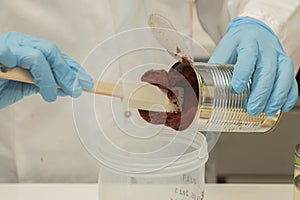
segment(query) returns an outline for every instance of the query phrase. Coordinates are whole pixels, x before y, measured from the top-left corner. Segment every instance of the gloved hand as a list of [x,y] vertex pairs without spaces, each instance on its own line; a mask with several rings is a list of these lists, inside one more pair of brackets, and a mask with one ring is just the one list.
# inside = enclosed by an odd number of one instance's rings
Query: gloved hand
[[298,98],[297,83],[294,76],[293,62],[286,54],[279,40],[273,31],[264,23],[256,19],[248,17],[239,17],[232,20],[227,28],[227,32],[216,48],[209,62],[220,63],[235,64],[231,84],[234,91],[238,93],[242,92],[246,87],[250,79],[252,79],[252,84],[249,98],[247,104],[247,112],[251,115],[256,115],[263,111],[270,116],[275,114],[280,109],[286,112],[292,108]]
[[[44,100],[48,102],[52,102],[56,100],[57,96],[64,96],[68,95],[74,97],[78,97],[81,95],[82,89],[91,89],[93,86],[92,78],[88,75],[80,65],[62,52],[52,43],[46,40],[20,33],[14,32],[10,32],[8,33],[0,34],[0,63],[8,67],[13,67],[18,66],[30,70],[34,78],[34,84],[29,84],[8,80],[0,79],[0,109],[5,107],[18,101],[24,97],[36,93],[40,93]],[[62,88],[57,89],[57,84]]]

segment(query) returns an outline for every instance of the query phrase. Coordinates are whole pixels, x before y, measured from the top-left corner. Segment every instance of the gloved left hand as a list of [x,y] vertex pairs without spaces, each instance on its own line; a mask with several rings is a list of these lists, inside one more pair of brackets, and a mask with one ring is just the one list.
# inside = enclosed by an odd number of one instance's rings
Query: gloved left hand
[[292,108],[298,97],[297,83],[294,76],[294,68],[292,60],[288,57],[275,33],[265,24],[259,20],[248,17],[240,17],[232,20],[227,28],[227,32],[218,45],[213,54],[209,62],[220,63],[234,64],[233,76],[231,81],[231,85],[234,91],[238,93],[242,92],[246,87],[250,79],[252,79],[250,94],[247,105],[247,112],[251,115],[256,115],[263,111],[268,115],[274,115],[280,109],[286,112]]
[[[77,97],[81,95],[82,89],[90,89],[93,87],[93,83],[92,79],[77,62],[73,60],[58,49],[56,45],[46,40],[29,35],[15,32],[10,32],[8,33],[0,34],[0,63],[8,67],[13,67],[18,66],[27,69],[32,73],[34,80],[34,84],[21,83],[15,81],[0,79],[0,109],[1,109],[13,103],[18,101],[24,97],[36,93],[40,93],[44,100],[48,102],[52,102],[56,100],[57,96],[64,96],[68,95],[73,97]],[[62,88],[57,89],[57,84]]]

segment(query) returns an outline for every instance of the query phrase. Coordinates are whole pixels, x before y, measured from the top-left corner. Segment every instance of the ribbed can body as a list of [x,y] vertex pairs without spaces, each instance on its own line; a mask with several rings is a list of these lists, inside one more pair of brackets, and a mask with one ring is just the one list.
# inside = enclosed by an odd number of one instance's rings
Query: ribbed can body
[[256,132],[265,133],[270,131],[278,122],[281,115],[281,110],[273,116],[267,116],[263,113],[261,113],[256,116],[251,116],[247,114],[247,103],[250,92],[251,84],[250,80],[247,87],[243,92],[238,94],[233,91],[230,85],[231,79],[233,72],[233,65],[212,64],[204,63],[194,63],[194,69],[198,77],[199,89],[199,105],[198,116],[200,125],[199,127],[200,131],[211,131],[234,132]]

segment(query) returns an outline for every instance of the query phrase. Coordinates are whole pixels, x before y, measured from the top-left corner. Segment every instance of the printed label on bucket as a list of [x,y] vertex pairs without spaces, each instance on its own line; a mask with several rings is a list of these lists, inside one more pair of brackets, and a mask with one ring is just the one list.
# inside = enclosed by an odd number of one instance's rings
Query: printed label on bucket
[[99,184],[99,200],[147,200],[200,200],[204,200],[204,185],[198,184],[133,184],[129,185],[125,184]]

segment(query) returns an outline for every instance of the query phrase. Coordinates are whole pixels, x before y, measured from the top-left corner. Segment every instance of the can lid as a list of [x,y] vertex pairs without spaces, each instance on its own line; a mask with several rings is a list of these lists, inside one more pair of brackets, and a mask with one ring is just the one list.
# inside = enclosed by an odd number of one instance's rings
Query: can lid
[[191,55],[190,50],[186,44],[185,43],[183,38],[180,33],[176,30],[169,20],[162,16],[157,14],[151,14],[148,18],[148,23],[151,28],[154,35],[158,42],[167,50],[170,55],[179,61],[185,64],[189,64],[189,65],[193,66],[193,59]]

